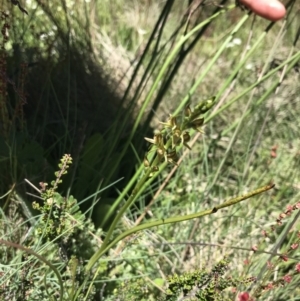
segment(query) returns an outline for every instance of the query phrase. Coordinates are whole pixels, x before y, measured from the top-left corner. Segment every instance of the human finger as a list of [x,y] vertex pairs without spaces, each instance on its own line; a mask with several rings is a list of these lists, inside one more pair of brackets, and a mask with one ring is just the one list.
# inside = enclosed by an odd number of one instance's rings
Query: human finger
[[240,3],[245,6],[258,15],[262,17],[271,21],[277,21],[281,19],[285,16],[286,12],[286,10],[283,4],[277,0],[239,0]]

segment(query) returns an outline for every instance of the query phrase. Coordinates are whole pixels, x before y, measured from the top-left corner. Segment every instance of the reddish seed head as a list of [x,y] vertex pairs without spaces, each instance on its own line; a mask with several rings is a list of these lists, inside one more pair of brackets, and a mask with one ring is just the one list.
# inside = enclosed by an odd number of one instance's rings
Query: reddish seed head
[[282,255],[281,257],[280,255],[280,259],[282,259],[284,261],[288,261],[288,257],[286,255]]
[[244,261],[244,265],[249,265],[250,261],[247,259],[245,260]]
[[250,300],[250,296],[248,292],[241,292],[243,293],[239,294],[238,299],[238,301],[246,301]]
[[295,243],[291,245],[291,249],[295,250],[296,249],[298,248],[299,244]]
[[283,276],[284,281],[288,283],[290,283],[292,279],[293,278],[289,275],[284,275],[286,276]]
[[286,216],[286,214],[285,213],[281,213],[279,216],[280,219],[284,219]]
[[291,205],[287,205],[286,214],[288,214],[292,212],[293,208],[293,206]]
[[275,151],[271,151],[271,158],[276,158],[277,157],[277,153]]
[[274,287],[273,283],[268,283],[265,289],[268,290],[272,290]]
[[258,250],[257,246],[253,246],[251,247],[252,251],[256,252]]

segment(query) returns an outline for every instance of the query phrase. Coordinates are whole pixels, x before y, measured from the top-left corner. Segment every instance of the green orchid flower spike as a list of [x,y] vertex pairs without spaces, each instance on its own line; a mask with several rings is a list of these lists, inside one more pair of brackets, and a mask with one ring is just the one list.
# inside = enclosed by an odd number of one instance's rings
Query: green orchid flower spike
[[[165,162],[175,165],[177,165],[179,158],[178,152],[181,147],[184,146],[191,150],[191,148],[188,144],[191,138],[190,130],[192,129],[198,132],[203,133],[202,127],[205,121],[204,116],[202,116],[211,109],[215,103],[215,96],[207,100],[202,101],[192,110],[189,104],[184,108],[183,116],[176,116],[170,115],[166,122],[160,122],[164,129],[159,130],[155,130],[153,139],[145,137],[145,140],[152,144],[144,159],[144,164],[145,168],[151,167],[153,172],[159,169],[158,165]],[[156,159],[148,160],[148,156],[152,151],[156,151]]]

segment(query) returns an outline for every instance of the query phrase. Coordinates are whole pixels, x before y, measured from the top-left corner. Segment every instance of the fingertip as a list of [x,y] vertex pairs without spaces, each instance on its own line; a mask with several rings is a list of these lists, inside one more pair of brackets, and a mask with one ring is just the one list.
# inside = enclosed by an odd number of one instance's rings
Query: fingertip
[[283,18],[285,18],[284,17],[286,13],[286,9],[284,5],[282,3],[278,2],[274,2],[274,3],[270,1],[268,5],[269,5],[269,8],[266,9],[270,12],[271,19],[269,20],[273,21],[277,21]]
[[271,21],[277,21],[281,19],[285,16],[286,12],[284,5],[280,2],[276,0],[240,0],[240,2],[251,10],[258,15],[262,17]]

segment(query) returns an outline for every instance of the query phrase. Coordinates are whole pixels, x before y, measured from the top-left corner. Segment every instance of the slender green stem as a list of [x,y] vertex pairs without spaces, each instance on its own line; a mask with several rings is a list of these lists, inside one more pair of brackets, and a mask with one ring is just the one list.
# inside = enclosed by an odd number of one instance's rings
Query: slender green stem
[[[166,224],[175,223],[206,216],[215,213],[219,210],[236,204],[257,195],[267,191],[271,189],[276,185],[270,184],[265,186],[264,186],[241,196],[236,197],[228,200],[219,205],[216,206],[211,209],[209,209],[196,213],[183,216],[177,216],[169,218],[163,219],[158,220],[142,224],[132,228],[124,232],[117,237],[108,245],[97,253],[97,257],[94,261],[90,260],[86,267],[87,271],[91,269],[95,262],[97,260],[104,254],[116,245],[120,241],[124,238],[130,235],[138,232],[144,230],[149,229],[156,226],[160,226]],[[98,273],[99,270],[96,271],[95,278]]]

